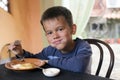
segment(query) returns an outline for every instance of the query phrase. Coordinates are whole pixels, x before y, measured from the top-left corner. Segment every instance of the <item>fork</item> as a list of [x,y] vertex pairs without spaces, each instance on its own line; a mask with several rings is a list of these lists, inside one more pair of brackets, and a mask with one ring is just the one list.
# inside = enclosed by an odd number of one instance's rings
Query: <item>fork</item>
[[21,56],[16,54],[17,58],[18,56],[18,60],[20,60],[22,62],[26,61],[23,59],[25,58]]
[[[17,54],[14,54],[18,57],[16,58],[22,62],[26,60],[23,59],[25,58]],[[10,60],[11,58],[12,60],[11,54],[11,50],[8,50]]]

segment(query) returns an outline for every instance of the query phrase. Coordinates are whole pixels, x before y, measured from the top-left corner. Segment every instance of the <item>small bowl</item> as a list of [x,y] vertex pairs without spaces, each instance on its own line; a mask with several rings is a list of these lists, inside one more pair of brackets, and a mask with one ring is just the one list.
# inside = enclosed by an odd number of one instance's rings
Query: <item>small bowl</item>
[[52,77],[56,76],[60,73],[60,69],[56,68],[48,68],[46,69],[42,69],[43,74],[48,77]]

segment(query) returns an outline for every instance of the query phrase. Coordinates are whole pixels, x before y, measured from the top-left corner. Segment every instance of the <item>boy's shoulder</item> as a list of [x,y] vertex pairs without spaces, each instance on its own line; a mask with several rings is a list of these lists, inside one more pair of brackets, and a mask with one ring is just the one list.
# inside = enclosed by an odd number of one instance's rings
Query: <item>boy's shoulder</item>
[[87,42],[83,40],[85,39],[77,38],[75,39],[74,40],[74,41],[80,43],[85,42]]
[[73,41],[75,41],[76,45],[80,46],[84,45],[83,46],[87,45],[85,46],[89,45],[89,43],[85,41],[86,40],[79,38],[77,38]]
[[45,47],[44,50],[47,51],[52,52],[57,50],[57,49],[49,45],[50,46]]

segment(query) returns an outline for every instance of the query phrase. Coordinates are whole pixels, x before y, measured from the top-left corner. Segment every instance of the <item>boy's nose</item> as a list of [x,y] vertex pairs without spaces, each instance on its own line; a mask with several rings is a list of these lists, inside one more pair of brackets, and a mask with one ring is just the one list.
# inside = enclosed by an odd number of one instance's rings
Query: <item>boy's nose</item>
[[59,36],[57,32],[54,32],[53,35],[54,40],[55,39],[59,38]]

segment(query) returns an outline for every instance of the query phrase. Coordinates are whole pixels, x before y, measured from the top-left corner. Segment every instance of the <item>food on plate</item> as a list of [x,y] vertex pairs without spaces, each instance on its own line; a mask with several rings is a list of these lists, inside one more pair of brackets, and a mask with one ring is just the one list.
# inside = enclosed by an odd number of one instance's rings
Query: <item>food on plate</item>
[[21,64],[17,64],[11,65],[12,68],[17,69],[29,69],[34,68],[34,65],[30,63],[23,63]]

